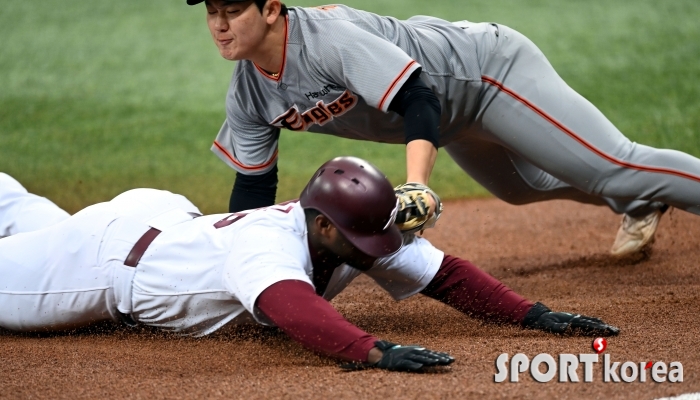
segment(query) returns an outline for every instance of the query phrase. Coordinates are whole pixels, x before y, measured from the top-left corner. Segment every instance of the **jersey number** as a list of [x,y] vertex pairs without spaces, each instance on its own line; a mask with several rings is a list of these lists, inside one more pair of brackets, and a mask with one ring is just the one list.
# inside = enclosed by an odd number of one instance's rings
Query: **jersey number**
[[284,213],[288,213],[292,210],[294,205],[299,201],[297,200],[292,200],[267,207],[235,213],[231,214],[219,221],[214,224],[214,227],[217,229],[223,228],[230,225],[243,218],[249,214],[254,211],[261,210],[272,210],[279,211]]

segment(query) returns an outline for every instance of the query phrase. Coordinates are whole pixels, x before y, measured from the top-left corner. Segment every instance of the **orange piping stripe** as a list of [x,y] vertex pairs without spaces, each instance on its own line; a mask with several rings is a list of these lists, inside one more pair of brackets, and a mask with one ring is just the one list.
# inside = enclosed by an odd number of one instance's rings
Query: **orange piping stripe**
[[253,166],[247,166],[241,163],[237,160],[230,154],[226,150],[225,148],[216,141],[214,141],[214,145],[234,164],[242,169],[251,171],[263,169],[272,164],[277,157],[278,153],[278,149],[276,149],[272,156],[270,160],[265,163],[259,165]]
[[503,84],[487,76],[482,76],[482,81],[492,85],[517,100],[548,121],[560,130],[600,157],[610,162],[623,167],[642,171],[653,172],[672,175],[700,182],[700,177],[684,172],[666,168],[644,166],[630,163],[615,158],[598,149],[583,139],[575,133],[533,104],[510,89],[506,88]]
[[383,105],[387,98],[399,81],[410,68],[412,65],[416,63],[413,59],[408,64],[397,77],[392,83],[388,90],[386,91],[379,104],[379,107],[380,111],[383,107]]
[[283,74],[286,63],[286,56],[288,41],[289,40],[288,33],[288,16],[285,16],[285,45],[283,49],[283,59],[279,74],[276,77],[269,74],[257,65],[258,64],[253,63],[257,70],[264,76],[274,81],[279,81]]

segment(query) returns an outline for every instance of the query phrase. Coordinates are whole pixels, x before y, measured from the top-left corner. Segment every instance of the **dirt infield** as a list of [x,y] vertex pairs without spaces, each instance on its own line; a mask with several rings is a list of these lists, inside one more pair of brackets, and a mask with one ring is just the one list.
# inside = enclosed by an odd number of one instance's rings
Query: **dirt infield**
[[[556,310],[579,312],[604,318],[622,329],[621,336],[609,339],[607,353],[617,362],[680,361],[684,371],[682,383],[654,383],[647,373],[647,382],[603,383],[603,360],[594,366],[594,383],[537,383],[526,373],[520,374],[520,383],[494,383],[495,361],[500,353],[525,353],[532,359],[537,353],[591,353],[591,338],[562,338],[515,328],[481,323],[420,295],[397,304],[369,279],[361,277],[332,303],[352,322],[380,337],[401,343],[415,343],[450,352],[458,360],[450,368],[433,373],[411,374],[378,371],[342,372],[334,361],[309,353],[272,328],[233,327],[202,339],[178,338],[147,329],[132,329],[109,325],[58,335],[17,335],[0,332],[0,397],[9,398],[477,398],[626,398],[647,399],[700,391],[700,218],[677,210],[663,217],[652,252],[632,260],[616,261],[606,255],[620,220],[607,209],[568,202],[552,202],[516,207],[492,199],[449,202],[437,228],[425,233],[440,249],[470,260],[521,293]],[[578,375],[583,380],[583,367],[579,367]]]

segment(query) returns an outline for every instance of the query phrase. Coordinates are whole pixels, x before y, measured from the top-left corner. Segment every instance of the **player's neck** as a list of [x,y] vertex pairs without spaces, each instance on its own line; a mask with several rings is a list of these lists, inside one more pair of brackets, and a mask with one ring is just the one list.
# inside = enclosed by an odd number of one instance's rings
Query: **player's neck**
[[324,292],[336,267],[342,264],[342,262],[339,257],[328,250],[320,241],[318,236],[312,232],[309,232],[308,239],[308,245],[312,266],[312,280],[315,288],[318,295],[322,295]]
[[274,76],[280,72],[283,66],[285,49],[287,37],[287,25],[286,17],[280,16],[275,23],[271,26],[254,57],[250,59],[260,68]]

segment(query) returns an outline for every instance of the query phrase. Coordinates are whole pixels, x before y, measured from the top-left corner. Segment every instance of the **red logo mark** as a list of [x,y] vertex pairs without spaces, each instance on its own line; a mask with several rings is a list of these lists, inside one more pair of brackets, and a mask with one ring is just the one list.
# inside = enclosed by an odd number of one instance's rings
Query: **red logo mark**
[[594,351],[598,354],[604,352],[607,347],[607,340],[604,338],[596,338],[592,343],[592,347]]
[[649,361],[646,365],[644,369],[648,369],[652,367],[653,363],[652,361]]

